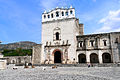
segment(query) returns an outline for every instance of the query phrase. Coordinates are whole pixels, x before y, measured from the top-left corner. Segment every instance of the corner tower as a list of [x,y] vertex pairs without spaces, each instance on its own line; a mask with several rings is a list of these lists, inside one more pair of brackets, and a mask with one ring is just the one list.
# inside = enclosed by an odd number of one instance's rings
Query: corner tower
[[42,15],[42,45],[41,60],[40,60],[42,64],[48,64],[61,63],[66,64],[64,63],[70,64],[74,62],[76,62],[76,52],[77,44],[76,35],[81,35],[79,34],[83,35],[83,24],[81,25],[80,26],[79,21],[75,16],[75,9],[71,7],[69,8],[55,8],[55,9],[48,12],[45,11]]

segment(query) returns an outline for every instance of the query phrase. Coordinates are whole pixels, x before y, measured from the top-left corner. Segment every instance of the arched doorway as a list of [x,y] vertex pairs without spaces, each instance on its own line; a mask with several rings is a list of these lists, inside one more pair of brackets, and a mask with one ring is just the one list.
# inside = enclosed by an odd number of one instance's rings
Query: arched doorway
[[102,56],[103,63],[111,63],[111,55],[108,53],[103,53]]
[[21,61],[21,58],[18,58],[18,62],[20,65]]
[[14,59],[10,61],[12,62],[10,63],[15,64],[16,62],[16,60]]
[[56,51],[54,54],[54,63],[61,63],[61,52],[60,51]]
[[78,57],[78,62],[81,63],[86,63],[86,55],[84,54],[79,54]]
[[92,53],[90,56],[90,62],[93,63],[99,63],[98,56],[96,53]]

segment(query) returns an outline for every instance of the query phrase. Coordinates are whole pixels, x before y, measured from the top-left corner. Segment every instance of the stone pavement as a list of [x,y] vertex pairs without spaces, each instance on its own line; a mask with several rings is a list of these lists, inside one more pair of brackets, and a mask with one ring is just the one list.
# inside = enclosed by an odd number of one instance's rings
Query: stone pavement
[[24,69],[23,67],[18,67],[18,69],[16,70],[11,69],[13,68],[9,68],[5,70],[0,70],[0,80],[120,80],[120,67],[91,67],[89,68],[85,67],[58,67],[57,69],[53,69],[50,67],[46,67],[46,70],[43,70],[43,67],[39,67],[33,68]]

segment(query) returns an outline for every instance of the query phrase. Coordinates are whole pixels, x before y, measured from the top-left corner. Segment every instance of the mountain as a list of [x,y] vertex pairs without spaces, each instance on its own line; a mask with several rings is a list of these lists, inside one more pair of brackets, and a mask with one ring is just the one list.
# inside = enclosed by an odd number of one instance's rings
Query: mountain
[[14,50],[18,48],[27,49],[32,49],[33,46],[37,45],[37,43],[28,41],[22,41],[20,42],[11,43],[5,44],[0,44],[0,50],[8,49],[9,50]]

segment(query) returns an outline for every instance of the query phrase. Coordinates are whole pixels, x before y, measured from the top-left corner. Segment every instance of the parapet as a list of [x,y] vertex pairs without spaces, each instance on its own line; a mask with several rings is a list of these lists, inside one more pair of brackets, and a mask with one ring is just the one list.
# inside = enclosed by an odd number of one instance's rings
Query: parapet
[[72,8],[72,6],[69,8],[60,8],[56,7],[55,9],[51,10],[48,12],[45,11],[42,15],[42,22],[52,21],[55,20],[62,19],[71,18],[75,18],[75,10],[76,9]]

